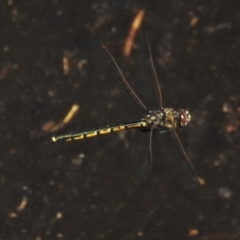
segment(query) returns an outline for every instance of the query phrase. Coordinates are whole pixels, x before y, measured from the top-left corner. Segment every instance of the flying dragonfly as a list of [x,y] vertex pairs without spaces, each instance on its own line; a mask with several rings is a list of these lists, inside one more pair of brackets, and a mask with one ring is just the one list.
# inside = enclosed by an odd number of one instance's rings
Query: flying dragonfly
[[201,184],[201,180],[198,176],[194,167],[185,151],[176,131],[177,128],[182,128],[186,127],[189,123],[191,119],[191,115],[188,110],[180,109],[169,108],[163,107],[163,102],[161,90],[153,60],[150,45],[148,39],[146,39],[148,48],[150,63],[152,68],[154,79],[154,83],[158,97],[158,109],[148,109],[147,107],[134,90],[130,85],[116,61],[106,46],[102,45],[103,48],[109,56],[116,67],[121,77],[121,81],[125,87],[132,98],[142,110],[143,112],[142,118],[136,121],[130,121],[126,123],[122,124],[110,125],[105,127],[95,128],[90,130],[74,133],[56,136],[53,136],[49,141],[54,143],[63,141],[68,142],[77,140],[81,140],[97,136],[131,129],[135,129],[139,130],[144,136],[144,133],[148,133],[149,138],[148,141],[148,151],[149,159],[143,159],[147,161],[145,165],[149,171],[152,167],[154,158],[153,155],[153,139],[156,134],[162,134],[167,132],[171,132],[172,137],[177,145],[181,155],[182,155],[196,180]]

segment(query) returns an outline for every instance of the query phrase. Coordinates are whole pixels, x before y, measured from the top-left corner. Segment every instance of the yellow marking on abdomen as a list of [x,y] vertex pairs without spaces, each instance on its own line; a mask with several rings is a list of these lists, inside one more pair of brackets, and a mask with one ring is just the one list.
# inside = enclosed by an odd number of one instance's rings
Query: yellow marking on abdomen
[[140,128],[146,126],[146,123],[145,122],[141,122],[139,123],[138,123],[127,126],[128,130],[130,128]]
[[112,128],[113,133],[114,132],[124,130],[126,129],[126,126],[124,125],[122,126],[120,126]]
[[82,135],[80,135],[76,137],[75,137],[71,140],[81,140],[85,138],[83,133]]
[[[89,137],[93,137],[98,135],[98,131],[92,131],[94,132],[86,133],[85,137],[88,138]],[[84,135],[84,134],[83,133],[83,135]]]
[[111,128],[106,128],[108,129],[99,130],[99,132],[98,130],[99,134],[104,134],[111,133]]

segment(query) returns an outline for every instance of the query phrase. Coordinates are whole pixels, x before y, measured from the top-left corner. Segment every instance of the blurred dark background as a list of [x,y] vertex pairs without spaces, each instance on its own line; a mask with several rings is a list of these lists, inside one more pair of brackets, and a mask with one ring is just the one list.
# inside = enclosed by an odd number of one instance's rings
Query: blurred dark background
[[[212,1],[150,1],[138,0],[67,1],[61,0],[25,1],[3,0],[0,4],[0,147],[1,151],[0,164],[0,213],[0,239],[170,239],[240,239],[239,183],[240,179],[239,142],[240,103],[238,96],[240,87],[239,74],[239,53],[240,15],[237,1],[216,0]],[[178,184],[185,171],[168,171],[160,167],[154,168],[145,181],[137,181],[131,170],[130,157],[140,159],[138,141],[130,132],[125,135],[112,134],[82,141],[59,144],[43,144],[51,136],[105,125],[137,120],[139,116],[134,114],[134,105],[119,89],[119,75],[113,63],[102,49],[100,44],[105,44],[114,56],[130,83],[148,100],[150,93],[144,84],[151,76],[147,46],[144,35],[149,39],[163,94],[164,106],[186,108],[191,111],[193,119],[188,128],[178,131],[184,146],[198,173],[205,181],[204,185],[190,190],[185,183]],[[122,52],[132,23],[139,10],[144,10],[145,14],[134,41],[131,56],[125,57]],[[76,116],[67,124],[56,132],[52,133],[45,128],[50,121],[57,123],[63,119],[73,104],[78,104],[80,109]],[[69,62],[69,70],[63,69],[63,58]],[[178,167],[171,162],[173,169]]]

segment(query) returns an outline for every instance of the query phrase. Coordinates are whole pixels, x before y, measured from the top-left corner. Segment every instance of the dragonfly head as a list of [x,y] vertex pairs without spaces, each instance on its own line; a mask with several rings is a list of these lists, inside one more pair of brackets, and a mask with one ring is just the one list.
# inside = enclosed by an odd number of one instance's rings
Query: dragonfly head
[[191,113],[190,115],[189,111],[182,109],[180,109],[179,112],[179,125],[180,127],[184,127],[187,126],[191,119]]

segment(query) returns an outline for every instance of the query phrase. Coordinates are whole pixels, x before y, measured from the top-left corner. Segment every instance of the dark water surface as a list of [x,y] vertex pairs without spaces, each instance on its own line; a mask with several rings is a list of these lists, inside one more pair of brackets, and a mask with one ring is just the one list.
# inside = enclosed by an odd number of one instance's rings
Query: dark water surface
[[[239,12],[233,1],[148,1],[31,1],[0,1],[0,52],[0,146],[1,151],[0,164],[1,193],[0,202],[1,210],[0,239],[168,239],[239,239],[240,206],[239,201],[240,176],[239,147],[232,138],[240,133],[232,134],[229,141],[229,121],[237,123],[239,115],[223,113],[223,104],[233,96],[239,94],[240,85],[239,76]],[[188,188],[177,173],[185,174],[180,170],[174,171],[174,165],[166,168],[160,162],[144,182],[136,182],[131,169],[131,158],[139,159],[139,141],[129,133],[120,135],[113,134],[77,142],[61,144],[44,144],[45,140],[55,134],[68,133],[94,127],[136,120],[140,117],[138,111],[134,112],[134,105],[124,93],[119,94],[119,76],[113,64],[101,48],[102,42],[110,49],[126,76],[147,103],[150,91],[146,83],[151,74],[149,69],[147,47],[142,33],[147,35],[151,44],[153,55],[163,92],[164,106],[188,108],[194,117],[188,128],[178,131],[183,143],[199,175],[205,179],[206,184],[197,188]],[[136,37],[133,52],[129,58],[122,56],[122,49],[132,22],[138,9],[144,9],[146,13],[141,29],[141,33]],[[70,123],[56,133],[43,132],[42,128],[48,121],[61,121],[73,104],[80,104],[80,110]],[[63,56],[70,60],[70,71],[63,73]],[[240,111],[235,105],[234,111]],[[134,115],[137,119],[128,118]]]

